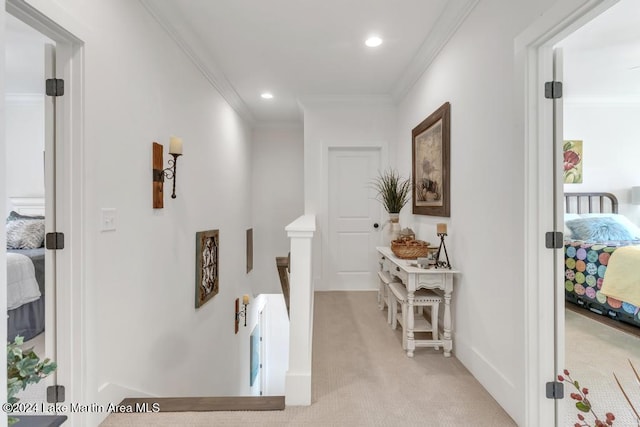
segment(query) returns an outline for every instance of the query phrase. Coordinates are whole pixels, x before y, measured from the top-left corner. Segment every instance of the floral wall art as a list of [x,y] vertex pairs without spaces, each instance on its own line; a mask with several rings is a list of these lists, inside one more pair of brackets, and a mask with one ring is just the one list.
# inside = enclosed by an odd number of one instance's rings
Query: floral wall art
[[563,146],[563,163],[564,183],[568,184],[575,183],[583,183],[583,178],[582,174],[583,166],[583,140],[565,140]]

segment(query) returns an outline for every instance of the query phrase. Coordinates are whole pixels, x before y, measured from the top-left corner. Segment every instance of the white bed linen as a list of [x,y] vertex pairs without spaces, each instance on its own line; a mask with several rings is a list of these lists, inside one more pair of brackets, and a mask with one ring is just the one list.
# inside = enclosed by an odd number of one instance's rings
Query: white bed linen
[[22,305],[39,299],[41,295],[35,275],[35,269],[31,260],[25,255],[14,253],[7,253],[7,310],[11,310],[19,307]]

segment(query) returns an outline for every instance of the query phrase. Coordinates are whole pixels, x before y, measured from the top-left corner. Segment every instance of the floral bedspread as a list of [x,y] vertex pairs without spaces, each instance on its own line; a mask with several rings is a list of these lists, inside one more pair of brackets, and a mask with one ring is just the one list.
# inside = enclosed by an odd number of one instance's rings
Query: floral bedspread
[[565,294],[566,300],[583,306],[597,312],[640,326],[639,308],[632,304],[604,295],[600,291],[607,268],[609,259],[614,251],[619,247],[629,243],[613,242],[605,244],[572,241],[565,243]]

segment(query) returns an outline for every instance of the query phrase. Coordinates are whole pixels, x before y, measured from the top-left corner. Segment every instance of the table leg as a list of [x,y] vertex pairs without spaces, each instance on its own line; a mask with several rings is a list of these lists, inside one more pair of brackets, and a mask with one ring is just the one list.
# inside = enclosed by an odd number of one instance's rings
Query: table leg
[[[451,324],[451,298],[452,286],[445,286],[444,299],[445,308],[444,315],[443,336],[444,344],[443,342],[444,354],[445,357],[450,357],[452,349]],[[445,280],[451,280],[450,278]]]
[[407,357],[413,357],[415,348],[414,331],[414,292],[408,292],[408,301],[406,313],[407,313],[407,332],[406,330],[407,338]]

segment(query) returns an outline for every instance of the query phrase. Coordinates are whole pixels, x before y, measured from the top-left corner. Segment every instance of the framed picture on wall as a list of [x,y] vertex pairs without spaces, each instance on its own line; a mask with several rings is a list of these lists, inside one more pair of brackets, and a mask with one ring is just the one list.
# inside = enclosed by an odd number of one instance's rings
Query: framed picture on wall
[[253,268],[253,229],[246,229],[246,273],[249,273]]
[[450,104],[447,102],[440,107],[412,130],[412,154],[413,198],[413,213],[417,214],[446,217],[450,217]]
[[209,230],[196,233],[196,272],[195,295],[195,308],[200,307],[219,292],[219,230]]
[[563,165],[564,183],[567,184],[583,183],[583,140],[565,140],[563,143]]

